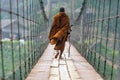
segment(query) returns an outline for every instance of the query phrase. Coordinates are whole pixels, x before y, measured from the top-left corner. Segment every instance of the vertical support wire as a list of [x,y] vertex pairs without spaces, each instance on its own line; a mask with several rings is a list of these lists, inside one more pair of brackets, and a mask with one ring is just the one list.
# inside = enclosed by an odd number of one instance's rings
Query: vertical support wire
[[[84,14],[82,14],[82,20],[83,20],[81,24],[82,24],[82,57],[84,53]],[[84,12],[84,11],[83,10],[83,12]]]
[[[86,11],[85,15],[86,15],[86,19],[85,28],[85,39],[86,37],[85,41],[88,42],[89,42],[89,12]],[[85,43],[86,53],[85,51],[85,56],[88,60],[88,51],[89,43]],[[86,3],[87,6],[91,5],[90,4],[88,0],[88,3]],[[86,7],[86,10],[90,9],[87,7]]]
[[[37,38],[37,43],[39,43],[39,38],[38,35],[40,33],[40,29],[39,29],[38,24],[36,25],[36,28],[37,30],[36,29],[37,32],[36,35],[37,35],[36,38]],[[43,0],[40,1],[40,6],[39,5],[36,5],[36,7],[38,9],[40,8],[42,10],[44,11]],[[41,54],[41,52],[40,51],[41,51],[41,46],[40,46],[37,44],[37,50],[39,51],[37,52],[37,56],[39,56],[37,57],[37,61],[40,56],[39,54]],[[44,18],[45,18],[45,15],[44,12],[41,13],[44,15]],[[37,15],[36,15],[36,19],[37,19]],[[41,7],[41,8],[40,7]],[[39,49],[40,49],[40,50]]]
[[82,37],[83,35],[82,40],[82,47],[83,45],[82,50],[83,54],[81,55],[86,56],[84,55],[86,51],[85,50],[85,27],[86,21],[85,23],[86,15],[85,17],[86,6],[86,2],[85,5],[84,3],[85,7],[83,11],[83,24],[82,22],[83,26],[82,31]]
[[1,52],[0,56],[1,54],[0,60],[1,58],[1,66],[2,72],[2,76],[1,80],[4,80],[5,79],[5,75],[4,62],[4,54],[3,56],[4,52],[3,54],[3,49],[2,36],[2,27],[3,25],[1,23],[2,19],[1,14],[2,10],[1,12],[1,1],[0,4],[0,52],[1,50],[0,54]]
[[[101,51],[102,47],[102,43],[103,39],[102,40],[103,34],[103,26],[104,18],[103,20],[104,16],[105,6],[105,0],[103,0],[103,4],[102,13],[102,18],[101,31],[100,35],[101,34],[100,40],[100,44],[99,53],[103,52]],[[99,73],[100,67],[100,62],[101,56],[99,56],[98,59],[98,66],[97,70]]]
[[[34,39],[33,47],[34,53],[33,51],[33,55],[34,65],[35,63],[35,55],[36,51],[35,46],[35,35],[34,37],[35,31],[35,23],[32,25],[34,25],[33,28],[33,41]],[[35,16],[33,14],[33,21],[35,21]],[[34,1],[33,2],[34,4]]]
[[[86,11],[85,12],[85,16],[84,14],[85,18],[84,31],[84,57],[86,57],[87,49],[87,42],[86,44],[87,36],[87,29],[88,31],[87,27],[87,23],[88,19],[87,21]],[[85,10],[87,10],[87,6],[88,4],[86,2],[85,6]]]
[[[33,62],[35,65],[35,55],[36,51],[35,46],[35,35],[34,37],[35,33],[35,24],[34,22],[33,24],[33,31],[32,36],[33,34],[33,40],[34,42],[32,46],[34,47],[32,47],[33,49]],[[34,10],[33,5],[35,7],[34,3],[35,4],[33,0],[32,0],[32,4],[33,2],[32,6],[32,10]],[[35,12],[32,14],[34,14],[33,17],[33,21],[35,22]]]
[[[29,32],[30,30],[29,39],[29,44],[30,54],[29,52],[30,56],[29,55],[30,59],[30,69],[32,65],[32,53],[31,44],[31,40],[32,36],[31,33],[31,29],[32,25],[31,27],[31,22],[30,20],[29,23]],[[29,0],[30,4],[30,8],[29,17],[31,21],[31,5],[31,3],[32,5],[31,0]]]
[[[24,42],[24,49],[23,53],[24,51],[24,66],[25,72],[24,70],[25,74],[24,72],[24,79],[26,77],[27,73],[26,65],[27,67],[26,62],[26,46]],[[23,25],[25,26],[25,19],[24,20],[25,16],[25,0],[22,0],[23,4]],[[25,28],[24,26],[23,34],[23,38],[25,42],[26,38],[26,34],[25,36],[26,32],[25,29],[26,31],[26,26]]]
[[29,13],[28,15],[29,11],[29,1],[28,0],[26,1],[27,9],[27,27],[28,31],[27,36],[27,46],[28,58],[28,74],[30,71],[30,53],[29,40],[30,32],[29,27],[30,25],[28,20],[29,18]]
[[[80,21],[81,31],[82,29],[81,34],[81,52],[83,55],[83,41],[84,43],[83,39],[84,35],[83,37],[83,24],[84,20],[83,22],[84,18],[83,14],[82,13]],[[83,9],[82,12],[84,11]],[[84,0],[84,1],[85,1],[86,0]]]
[[[34,52],[35,56],[35,61],[36,61],[37,57],[36,54],[37,56],[37,50],[36,45],[37,47],[37,41],[35,40],[37,40],[36,36],[34,37],[35,41],[35,47],[34,45],[35,50],[35,54]],[[37,35],[36,34],[36,25],[35,23],[34,33],[35,31],[34,35]],[[35,15],[34,19],[34,21],[36,17]],[[35,62],[35,63],[36,63],[36,62]]]
[[[89,20],[90,16],[89,15],[89,11],[88,13],[86,12],[86,18],[87,16],[86,20],[87,18],[86,27],[86,35],[87,39],[86,40],[88,43],[86,43],[86,49],[87,47],[86,51],[87,50],[85,54],[85,56],[89,61],[88,57],[89,59],[88,54],[89,56]],[[88,3],[85,4],[90,7],[90,2],[89,0]],[[86,10],[90,9],[87,7],[86,7]]]
[[90,57],[91,47],[91,41],[92,37],[91,39],[92,33],[91,35],[92,29],[92,15],[91,14],[93,14],[92,9],[92,0],[90,0],[89,6],[90,8],[90,12],[91,12],[89,15],[89,35],[88,33],[89,37],[89,42],[88,53],[88,57],[89,58],[88,61],[90,58],[89,55]]
[[[33,35],[32,39],[32,43],[33,55],[33,66],[35,64],[34,53],[35,52],[34,45],[34,24],[36,23],[31,24],[33,25],[32,32],[32,37]],[[34,7],[34,1],[32,0],[32,12],[34,10],[33,5]],[[34,19],[35,11],[32,15],[32,19],[34,22]]]
[[[89,25],[88,30],[88,40],[89,38],[88,46],[88,56],[90,56],[89,52],[90,54],[91,50],[90,52],[91,42],[91,28],[92,28],[91,24],[92,20],[91,22],[92,16],[91,18],[92,10],[92,6],[91,8],[92,4],[92,0],[90,0],[89,3],[89,11],[90,9],[89,16],[89,20],[88,24],[89,22],[88,27]],[[87,57],[90,58],[88,60],[91,58]]]
[[[33,31],[34,25],[33,24],[35,23],[32,23],[31,36],[31,43],[32,55],[32,67],[34,64],[34,54],[33,43],[33,39],[34,35],[33,37]],[[30,2],[32,3],[31,8],[31,13],[33,12],[33,0]],[[32,21],[33,19],[33,14],[31,14],[31,16]]]
[[[96,6],[95,3],[96,5],[96,0],[91,0],[92,6],[91,5],[92,10],[94,10],[93,12],[94,12],[94,16],[91,21],[92,27],[92,31],[91,38],[92,38],[91,42],[93,45],[94,41],[94,32],[95,28],[94,23],[95,25],[95,19],[96,13],[94,11],[95,11],[95,6]],[[92,46],[91,44],[90,53],[90,60],[91,62],[93,51],[92,50]]]
[[21,53],[20,49],[21,51],[20,44],[20,31],[19,18],[19,13],[20,15],[19,11],[19,7],[18,0],[17,1],[17,21],[18,33],[18,42],[19,48],[18,49],[19,53],[18,51],[19,55],[19,66],[20,76],[20,80],[22,80],[22,76],[21,63]]
[[[34,53],[35,52],[34,47],[34,23],[33,24],[33,28],[32,33],[33,37],[32,38],[32,42],[33,54],[33,64],[35,64]],[[32,12],[34,10],[33,5],[34,7],[34,1],[32,0],[32,4],[33,2],[32,7]],[[34,22],[34,18],[35,13],[34,12],[32,16],[34,16],[32,18]]]
[[93,56],[94,57],[93,60],[93,65],[95,68],[96,63],[95,65],[96,57],[96,51],[95,53],[96,49],[97,45],[96,46],[97,41],[97,37],[98,27],[97,23],[98,25],[99,21],[97,20],[99,15],[98,16],[99,12],[99,1],[101,0],[97,1],[96,2],[95,10],[96,12],[96,19],[94,24],[95,30],[94,29],[94,34],[95,42],[94,40],[95,47],[93,53],[94,53]]
[[[114,62],[115,52],[117,40],[117,34],[118,22],[118,18],[120,17],[117,16],[115,20],[115,25],[114,38],[114,44],[113,42],[114,46],[113,49],[112,62],[112,67],[110,80],[114,80],[112,79],[113,77],[113,70]],[[116,15],[118,15],[119,8],[119,0],[117,0],[117,6]]]
[[106,65],[107,53],[108,49],[107,51],[108,46],[108,42],[109,40],[108,39],[109,35],[110,23],[109,25],[110,21],[110,17],[111,7],[111,0],[110,0],[109,5],[108,17],[108,21],[107,32],[107,38],[106,43],[105,56],[104,64],[104,68],[103,72],[104,70],[103,75],[104,79],[106,76]]
[[[86,30],[87,20],[86,11],[85,11],[84,12],[84,31],[83,29],[84,33],[84,54],[83,54],[85,58],[86,56],[86,42],[85,44],[86,40]],[[85,6],[85,10],[88,9],[86,8],[87,4],[86,2]]]
[[28,30],[26,38],[27,43],[26,46],[27,58],[27,74],[28,74],[30,69],[29,66],[29,53],[28,40],[29,34],[28,25],[29,27],[28,22],[28,0],[26,0],[26,18],[27,22],[26,20],[27,31]]
[[32,65],[31,67],[32,64],[31,59],[32,61],[31,57],[32,53],[31,55],[31,0],[28,0],[28,6],[29,4],[28,13],[28,20],[29,18],[28,23],[29,26],[28,27],[29,32],[28,41],[28,47],[29,53],[28,51],[29,57],[29,69],[30,67],[29,72],[30,72]]
[[[100,12],[100,7],[101,3],[100,5],[101,1],[102,0],[99,0],[98,3],[98,11],[96,12],[98,12],[97,16],[98,14],[97,20],[98,18],[97,23],[96,29],[97,27],[96,36],[96,41],[95,41],[97,45],[98,41],[98,34],[99,24],[100,20],[99,22]],[[96,66],[96,54],[97,54],[95,51],[94,63],[95,68]],[[97,47],[96,45],[95,50],[96,51]]]
[[[95,37],[95,30],[96,18],[97,13],[95,12],[93,25],[94,29],[93,27],[93,40]],[[95,52],[91,51],[90,61],[92,62],[93,54]],[[95,6],[94,4],[95,10],[96,12],[97,5],[97,1],[95,0]],[[94,39],[93,42],[91,43],[94,43]]]
[[91,12],[89,16],[90,16],[89,19],[89,35],[88,33],[89,37],[89,47],[88,49],[89,51],[88,50],[89,54],[88,53],[89,58],[88,56],[90,62],[90,56],[92,53],[91,50],[92,46],[91,48],[92,44],[91,46],[92,42],[91,43],[92,38],[92,26],[93,28],[92,23],[93,11],[93,6],[92,8],[93,4],[92,2],[94,2],[94,0],[90,0],[89,7],[90,5],[90,12]]
[[13,30],[12,17],[12,0],[10,0],[10,21],[11,25],[10,23],[11,28],[10,26],[11,30],[11,46],[12,50],[11,48],[12,53],[11,51],[12,57],[11,56],[12,59],[12,68],[13,80],[15,80],[15,70],[14,61],[14,57],[13,44]]
[[[33,21],[31,28],[30,27],[31,31],[31,44],[32,56],[32,67],[34,65],[33,58],[34,51],[33,46],[33,23],[34,23]],[[31,20],[33,20],[33,12],[32,14],[33,10],[33,0],[31,0]]]
[[[33,45],[34,55],[33,53],[34,57],[33,55],[34,59],[34,65],[36,63],[35,60],[36,62],[35,57],[36,50],[35,46],[36,42],[35,44],[35,27],[36,23],[34,23],[33,24],[33,41],[34,41]],[[35,22],[35,12],[32,14],[34,14],[33,17],[33,21]],[[34,7],[35,7],[35,2],[34,1],[32,2]],[[31,9],[34,10],[34,8]]]
[[[35,65],[35,55],[36,51],[35,46],[35,25],[36,23],[33,23],[33,38],[34,42],[33,47],[34,53],[33,51],[34,58],[33,56],[34,63]],[[35,22],[35,15],[33,15],[33,21]],[[34,2],[33,0],[33,4],[36,4]],[[32,6],[36,7],[33,5],[32,5]],[[34,8],[31,9],[34,10]]]
[[[37,40],[36,36],[34,37],[35,39],[35,44],[34,49],[35,47],[35,54],[34,52],[35,56],[35,62],[37,59],[37,55],[36,57],[37,53]],[[36,27],[36,25],[38,24],[34,23],[35,24],[34,31],[34,35],[36,35],[37,30]],[[34,17],[34,21],[36,21],[36,14]],[[35,8],[38,8],[36,6],[35,4]]]

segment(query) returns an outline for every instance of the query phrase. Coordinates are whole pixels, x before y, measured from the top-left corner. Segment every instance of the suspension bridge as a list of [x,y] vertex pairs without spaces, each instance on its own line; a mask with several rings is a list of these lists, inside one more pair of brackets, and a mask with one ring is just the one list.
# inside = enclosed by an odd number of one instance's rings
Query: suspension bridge
[[[120,80],[120,42],[120,0],[0,0],[0,79],[3,80]],[[70,41],[66,41],[65,49],[62,56],[62,59],[55,59],[54,56],[56,53],[53,48],[53,46],[49,44],[48,35],[52,21],[53,16],[58,12],[61,6],[65,7],[66,12],[70,18],[70,22],[73,26],[71,27],[72,31],[70,35]]]

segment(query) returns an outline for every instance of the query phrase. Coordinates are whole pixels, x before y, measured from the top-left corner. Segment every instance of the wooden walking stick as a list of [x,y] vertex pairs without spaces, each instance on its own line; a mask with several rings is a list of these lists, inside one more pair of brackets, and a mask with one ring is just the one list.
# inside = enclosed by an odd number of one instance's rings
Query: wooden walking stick
[[[68,32],[68,38],[69,44],[68,53],[68,57],[70,57],[70,49],[71,45],[70,38],[70,32],[72,31],[70,27],[70,30]],[[73,26],[72,24],[71,27]]]
[[68,52],[68,57],[70,57],[70,49],[71,45],[70,40],[70,33],[68,36],[69,45]]

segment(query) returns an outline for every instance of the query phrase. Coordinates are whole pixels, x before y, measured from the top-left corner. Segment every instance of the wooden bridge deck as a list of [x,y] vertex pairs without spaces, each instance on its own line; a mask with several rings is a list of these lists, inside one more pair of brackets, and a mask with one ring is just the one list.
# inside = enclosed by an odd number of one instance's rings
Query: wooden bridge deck
[[94,69],[80,54],[74,47],[75,46],[71,46],[70,51],[70,57],[68,57],[68,46],[69,46],[67,42],[66,45],[65,50],[63,54],[63,56],[62,54],[63,59],[55,59],[54,57],[54,53],[53,46],[49,45],[48,46],[44,52],[42,56],[39,60],[37,64],[34,67],[31,72],[26,79],[27,80],[103,80],[100,76]]

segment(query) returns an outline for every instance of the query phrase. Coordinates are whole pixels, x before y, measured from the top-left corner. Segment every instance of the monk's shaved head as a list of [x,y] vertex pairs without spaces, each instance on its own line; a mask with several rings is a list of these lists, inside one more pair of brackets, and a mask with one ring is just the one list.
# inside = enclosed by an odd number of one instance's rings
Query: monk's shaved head
[[61,7],[59,11],[60,12],[65,12],[65,11],[64,7]]

